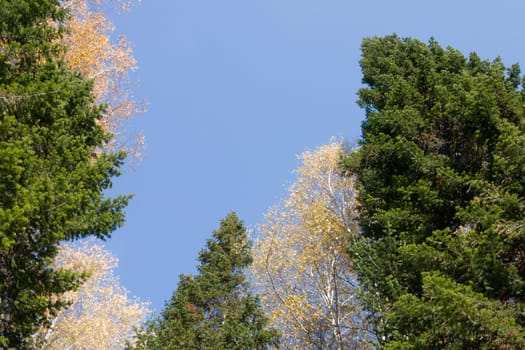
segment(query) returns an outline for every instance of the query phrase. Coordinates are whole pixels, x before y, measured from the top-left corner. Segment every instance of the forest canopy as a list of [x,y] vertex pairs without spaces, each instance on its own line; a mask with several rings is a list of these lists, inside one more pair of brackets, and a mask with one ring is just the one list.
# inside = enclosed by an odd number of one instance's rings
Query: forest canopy
[[[196,273],[180,275],[176,289],[160,314],[147,318],[148,304],[131,297],[113,273],[118,260],[100,244],[124,223],[124,211],[131,197],[110,191],[128,156],[140,157],[143,136],[127,129],[125,122],[144,110],[143,103],[134,98],[128,74],[137,68],[128,40],[112,37],[113,29],[104,0],[0,0],[0,349],[8,349],[310,349],[525,349],[525,80],[517,63],[506,67],[501,58],[489,60],[440,45],[433,37],[428,42],[392,35],[364,38],[361,47],[362,88],[357,93],[365,115],[357,147],[349,149],[344,142],[332,142],[301,154],[296,177],[285,198],[269,209],[260,224],[248,229],[233,210],[222,220],[198,255]],[[120,11],[126,11],[134,0],[109,0]],[[127,135],[137,139],[128,143]]]

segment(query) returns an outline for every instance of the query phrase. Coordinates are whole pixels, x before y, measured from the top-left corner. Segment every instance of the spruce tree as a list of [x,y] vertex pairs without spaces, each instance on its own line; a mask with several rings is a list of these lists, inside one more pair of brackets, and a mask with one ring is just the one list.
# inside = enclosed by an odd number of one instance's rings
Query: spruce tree
[[61,31],[60,26],[65,14],[58,1],[0,0],[0,348],[33,349],[31,336],[51,318],[62,305],[53,296],[72,289],[79,281],[79,276],[67,271],[56,271],[52,264],[60,241],[93,235],[104,238],[123,222],[123,209],[129,197],[107,198],[103,192],[111,186],[111,178],[118,174],[124,155],[105,153],[99,150],[111,138],[97,124],[103,108],[94,103],[90,82],[69,71],[62,62],[63,49],[57,43]]
[[492,61],[482,60],[473,52],[468,58],[453,48],[443,48],[433,39],[427,45],[415,39],[401,39],[393,35],[364,39],[362,46],[363,81],[367,86],[359,91],[359,102],[366,111],[360,150],[348,159],[348,170],[359,174],[362,238],[352,249],[352,255],[367,295],[368,307],[374,317],[378,340],[386,349],[525,349],[524,327],[525,322],[525,94],[518,64],[506,69],[499,58]]
[[206,248],[200,251],[198,273],[194,276],[182,275],[176,291],[159,318],[155,321],[148,331],[140,337],[136,349],[158,349],[231,350],[266,349],[278,344],[278,335],[276,331],[265,327],[267,322],[257,297],[250,292],[245,272],[252,260],[245,228],[235,213],[230,213],[220,224],[220,228],[213,233],[213,237],[207,241]]

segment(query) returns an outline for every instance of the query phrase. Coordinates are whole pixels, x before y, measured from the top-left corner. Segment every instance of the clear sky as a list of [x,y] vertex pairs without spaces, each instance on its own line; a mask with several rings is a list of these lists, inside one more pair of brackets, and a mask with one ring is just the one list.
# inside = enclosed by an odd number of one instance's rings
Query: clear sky
[[359,64],[361,40],[365,37],[395,33],[402,37],[414,37],[426,42],[432,35],[442,45],[456,48],[467,54],[474,50],[483,58],[492,59],[499,55],[507,66],[518,61],[525,65],[523,17],[525,12],[525,1],[445,0],[437,1],[399,0],[143,0],[129,14],[115,18],[116,33],[125,35],[132,44],[139,69],[132,77],[138,82],[134,94],[149,101],[148,112],[134,120],[131,126],[142,130],[146,137],[147,147],[142,161],[134,170],[115,180],[114,193],[131,193],[135,195],[127,210],[126,225],[114,233],[107,245],[120,260],[118,272],[122,283],[134,295],[151,302],[154,309],[159,312],[177,286],[179,274],[194,272],[198,253],[221,219],[234,209],[249,228],[256,225],[268,207],[285,196],[287,187],[293,180],[298,154],[329,142],[331,137],[356,142],[365,113],[356,104],[356,93],[362,83]]

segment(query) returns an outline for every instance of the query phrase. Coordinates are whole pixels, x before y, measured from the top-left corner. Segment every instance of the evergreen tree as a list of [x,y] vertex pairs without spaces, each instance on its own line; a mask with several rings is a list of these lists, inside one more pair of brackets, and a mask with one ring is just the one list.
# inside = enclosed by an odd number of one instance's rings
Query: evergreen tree
[[401,39],[394,35],[364,39],[362,47],[363,82],[369,86],[359,91],[360,103],[366,110],[361,146],[357,156],[350,155],[347,163],[348,171],[359,173],[362,239],[351,251],[368,297],[368,306],[374,317],[379,340],[386,349],[512,349],[525,348],[524,330],[525,320],[525,94],[518,64],[506,69],[499,58],[491,62],[482,60],[474,53],[467,58],[455,49],[441,47],[432,39],[427,45],[415,39]]
[[104,239],[123,221],[123,209],[129,197],[106,198],[103,192],[111,186],[111,178],[119,173],[124,154],[108,154],[98,151],[110,138],[97,124],[103,109],[94,103],[91,83],[67,70],[61,60],[63,50],[56,43],[61,31],[60,25],[65,15],[58,1],[0,0],[0,348],[34,348],[30,337],[51,318],[63,304],[52,296],[73,289],[79,281],[79,276],[71,272],[54,269],[52,264],[60,241],[93,235]]
[[171,300],[162,313],[146,333],[141,335],[137,345],[137,349],[174,349],[217,350],[266,349],[278,344],[277,331],[265,328],[267,321],[260,306],[258,298],[249,292],[249,286],[244,273],[252,260],[245,228],[235,213],[231,213],[221,221],[220,227],[207,242],[206,248],[199,253],[200,266],[198,268],[199,273],[195,276],[183,275]]

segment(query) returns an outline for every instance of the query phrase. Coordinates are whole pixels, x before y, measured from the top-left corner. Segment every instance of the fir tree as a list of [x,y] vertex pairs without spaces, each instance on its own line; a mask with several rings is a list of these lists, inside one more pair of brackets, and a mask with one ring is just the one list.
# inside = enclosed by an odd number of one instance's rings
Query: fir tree
[[444,49],[431,39],[428,45],[413,39],[401,39],[394,35],[364,39],[362,46],[363,82],[369,86],[359,91],[360,103],[367,111],[360,151],[348,161],[348,169],[359,174],[363,239],[351,251],[368,296],[368,307],[375,317],[378,338],[387,349],[524,349],[525,260],[525,92],[521,87],[522,80],[518,64],[506,69],[499,58],[491,62],[480,59],[474,52],[468,58],[453,48]]
[[199,273],[194,276],[183,275],[171,300],[161,315],[146,333],[141,336],[137,349],[174,349],[217,350],[266,349],[279,344],[277,331],[265,328],[267,321],[260,306],[258,298],[249,291],[249,286],[244,272],[252,261],[246,230],[235,213],[231,213],[221,221],[220,227],[207,242],[206,248],[199,253],[200,264],[198,268]]
[[108,154],[98,151],[110,137],[97,125],[102,109],[94,103],[90,82],[67,70],[61,59],[64,50],[56,44],[60,34],[60,24],[65,15],[58,1],[0,0],[0,348],[33,349],[31,336],[51,318],[62,305],[53,296],[74,288],[80,277],[68,271],[56,271],[52,264],[60,241],[93,235],[106,238],[123,220],[123,209],[129,197],[107,198],[103,192],[111,186],[111,178],[119,173],[124,154]]

